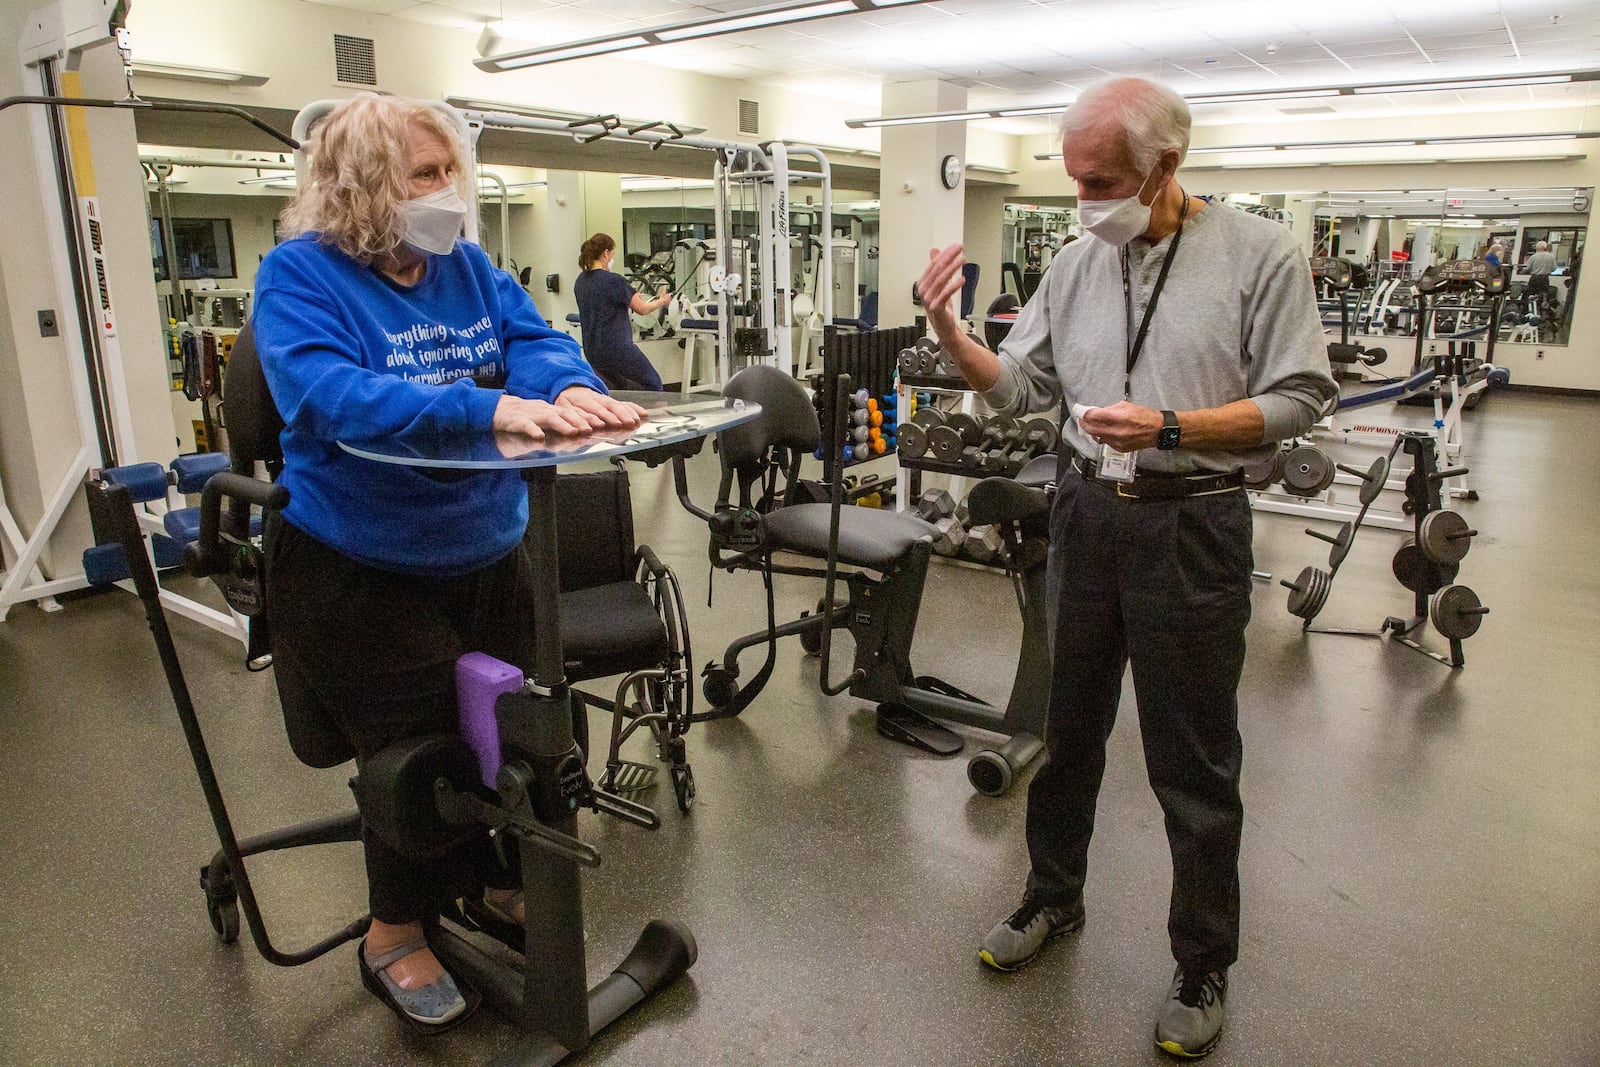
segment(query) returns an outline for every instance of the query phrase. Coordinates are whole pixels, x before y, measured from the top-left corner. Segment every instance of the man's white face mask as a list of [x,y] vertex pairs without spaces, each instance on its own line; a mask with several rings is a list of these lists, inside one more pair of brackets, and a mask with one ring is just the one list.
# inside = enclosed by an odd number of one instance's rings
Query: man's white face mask
[[438,255],[445,255],[451,252],[469,208],[453,186],[447,186],[430,194],[399,203],[396,219],[399,235],[406,244],[421,252]]
[[1079,200],[1078,213],[1080,224],[1093,236],[1115,247],[1122,247],[1149,229],[1152,207],[1141,203],[1140,198],[1155,170],[1145,176],[1137,194],[1126,198],[1106,200]]

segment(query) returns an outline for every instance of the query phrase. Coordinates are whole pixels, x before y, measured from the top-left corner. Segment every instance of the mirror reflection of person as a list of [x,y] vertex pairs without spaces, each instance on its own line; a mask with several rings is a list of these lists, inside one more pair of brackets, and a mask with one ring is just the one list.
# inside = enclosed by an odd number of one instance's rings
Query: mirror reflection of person
[[[548,327],[514,277],[494,268],[481,248],[458,237],[475,195],[469,158],[454,129],[429,105],[364,92],[333,109],[310,135],[310,172],[283,217],[287,236],[260,264],[253,326],[262,369],[286,428],[281,438],[289,506],[269,519],[264,541],[271,581],[267,602],[278,685],[304,691],[355,749],[357,766],[398,739],[458,731],[455,660],[476,650],[526,668],[533,663],[533,573],[522,541],[528,518],[527,488],[514,470],[442,482],[415,468],[374,463],[345,453],[336,443],[419,431],[512,433],[535,439],[639,426],[644,410],[612,399],[569,337]],[[447,900],[480,894],[490,914],[519,922],[524,908],[515,875],[498,862],[487,833],[428,861],[398,851],[367,828],[363,834],[372,923],[357,952],[364,981],[392,1010],[424,1028],[446,1026],[466,1010],[459,987],[424,942],[422,924]],[[478,388],[473,378],[503,377],[506,388]]]
[[1550,277],[1556,267],[1556,260],[1546,240],[1536,241],[1535,252],[1527,259],[1526,270],[1529,276],[1527,290],[1531,293],[1550,293]]
[[608,234],[596,233],[582,244],[579,260],[581,271],[574,284],[574,295],[578,304],[584,356],[611,389],[663,391],[664,387],[659,374],[634,342],[629,313],[645,315],[665,307],[672,300],[666,285],[661,285],[656,298],[648,299],[636,292],[626,278],[613,270],[616,253],[615,241]]
[[1503,244],[1496,242],[1489,246],[1483,258],[1484,262],[1497,267],[1501,266],[1505,250]]

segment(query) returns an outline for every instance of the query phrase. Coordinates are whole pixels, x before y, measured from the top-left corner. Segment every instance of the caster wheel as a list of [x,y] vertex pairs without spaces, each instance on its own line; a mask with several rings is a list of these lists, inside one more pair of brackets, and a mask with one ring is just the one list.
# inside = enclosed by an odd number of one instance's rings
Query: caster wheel
[[223,944],[231,944],[237,940],[240,930],[240,917],[236,900],[219,901],[208,898],[206,904],[208,917],[214,930]]
[[[807,656],[819,656],[822,650],[822,636],[820,630],[807,630],[801,632],[799,636],[801,647]],[[802,619],[811,617],[810,613],[802,613]]]
[[686,764],[672,767],[670,772],[675,794],[680,811],[686,814],[691,810],[696,793],[696,788],[691,768]]
[[723,666],[709,666],[704,676],[703,694],[708,703],[714,708],[719,709],[726,708],[732,704],[737,694],[737,682],[736,675]]

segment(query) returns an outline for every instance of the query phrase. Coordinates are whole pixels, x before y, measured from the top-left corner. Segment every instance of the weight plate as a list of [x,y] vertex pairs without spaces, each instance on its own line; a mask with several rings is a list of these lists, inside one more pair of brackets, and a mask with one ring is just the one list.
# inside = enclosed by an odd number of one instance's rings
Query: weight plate
[[1473,590],[1463,585],[1447,585],[1435,597],[1430,608],[1430,616],[1434,626],[1445,637],[1453,640],[1464,639],[1475,634],[1481,625],[1482,617],[1486,612]]
[[1303,496],[1311,496],[1324,490],[1330,484],[1335,473],[1335,467],[1324,452],[1314,446],[1300,445],[1287,451],[1284,456],[1283,485],[1293,494]]
[[1370,505],[1380,495],[1387,481],[1390,469],[1390,460],[1386,455],[1375,460],[1364,477],[1362,486],[1358,494],[1360,502],[1365,506]]
[[934,427],[928,431],[928,447],[933,457],[941,462],[956,463],[961,459],[963,443],[960,433],[948,424]]
[[1392,570],[1397,580],[1407,589],[1425,595],[1431,595],[1454,579],[1459,569],[1459,564],[1440,565],[1428,560],[1412,539],[1407,539],[1401,545],[1393,557]]
[[974,416],[965,413],[958,412],[949,414],[945,421],[945,426],[955,432],[963,444],[977,444],[982,435],[980,424]]
[[1285,452],[1281,449],[1274,452],[1269,459],[1246,465],[1242,468],[1246,488],[1257,490],[1265,489],[1280,480],[1283,474]]
[[1309,622],[1322,610],[1331,587],[1331,577],[1319,568],[1307,567],[1302,570],[1294,583],[1281,583],[1289,588],[1288,609],[1290,613]]
[[940,344],[935,338],[924,336],[917,339],[912,346],[921,351],[929,353],[937,353],[940,349]]
[[1432,512],[1424,517],[1419,528],[1418,542],[1424,554],[1432,561],[1443,564],[1458,563],[1467,553],[1470,547],[1472,534],[1465,520],[1456,512],[1447,509]]
[[942,410],[929,406],[918,407],[912,420],[915,425],[928,429],[945,424],[946,416]]
[[915,459],[923,457],[927,452],[929,446],[926,429],[922,426],[913,422],[900,427],[898,437],[898,451],[904,458]]
[[900,370],[903,374],[915,374],[918,366],[918,353],[916,349],[907,347],[899,352],[898,363]]
[[1337,538],[1337,542],[1332,546],[1329,556],[1330,569],[1337,570],[1349,553],[1355,533],[1354,523],[1347,521],[1341,525]]

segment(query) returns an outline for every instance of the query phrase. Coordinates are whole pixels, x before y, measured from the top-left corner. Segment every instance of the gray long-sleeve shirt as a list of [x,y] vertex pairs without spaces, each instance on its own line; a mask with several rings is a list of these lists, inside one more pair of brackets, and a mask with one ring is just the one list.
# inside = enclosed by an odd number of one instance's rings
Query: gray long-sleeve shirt
[[1532,276],[1552,274],[1556,266],[1556,260],[1554,255],[1548,251],[1537,251],[1529,257],[1526,267],[1527,273]]
[[[1283,225],[1213,202],[1189,218],[1131,380],[1131,401],[1157,409],[1186,410],[1213,408],[1248,397],[1261,409],[1266,427],[1261,446],[1236,452],[1145,449],[1139,456],[1139,469],[1170,471],[1228,471],[1269,456],[1281,440],[1306,432],[1338,390],[1330,371],[1313,285],[1304,254]],[[1128,247],[1134,323],[1127,322],[1118,249],[1093,238],[1070,243],[1060,251],[1000,349],[1000,378],[982,397],[997,413],[1014,414],[1049,410],[1062,403],[1105,407],[1122,400],[1128,347],[1137,330],[1171,240],[1170,236],[1153,245],[1139,237]],[[1100,448],[1068,417],[1063,439],[1085,456],[1096,457]]]

